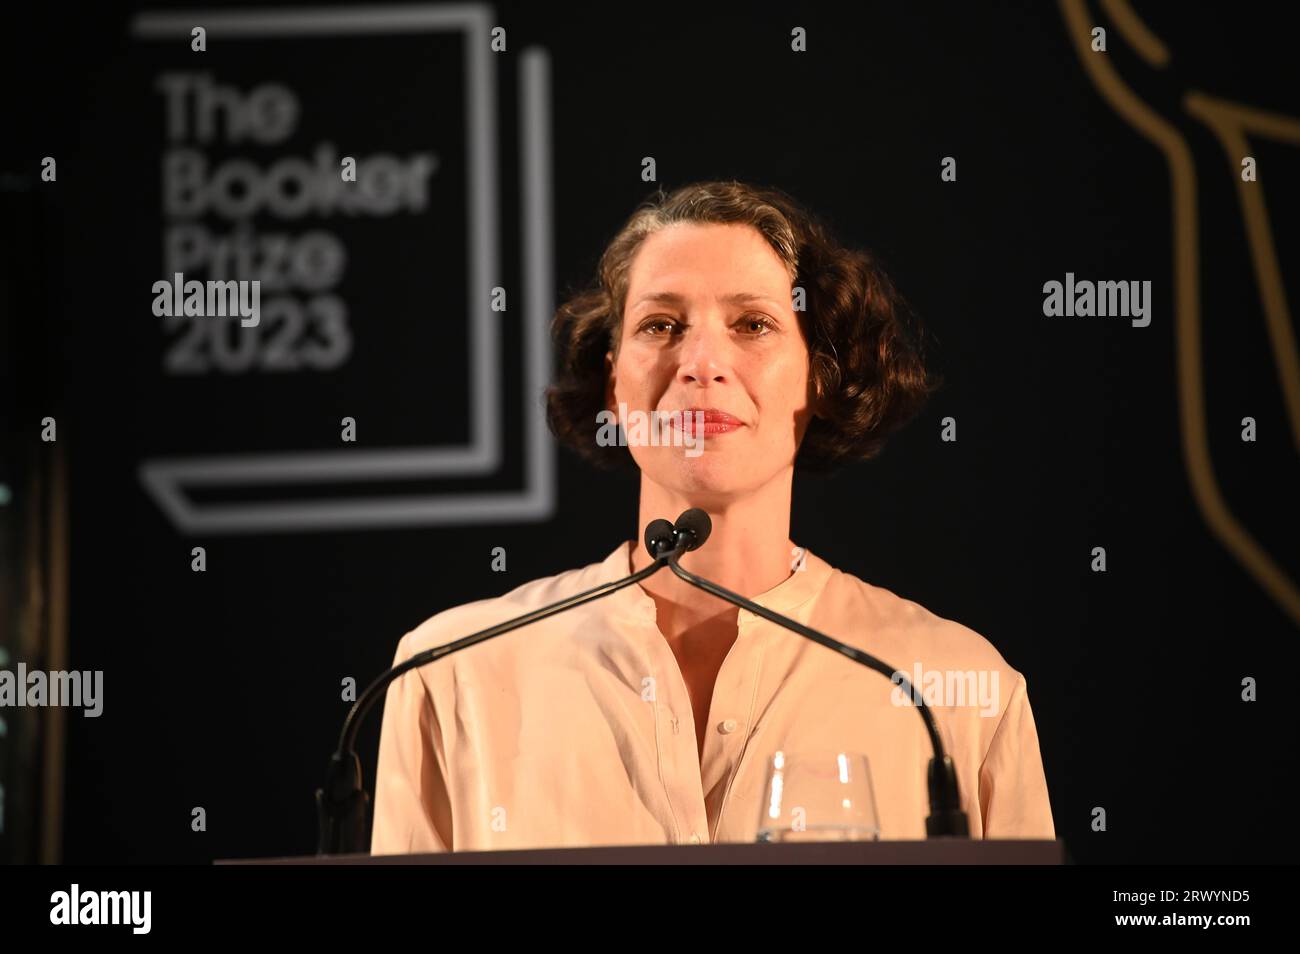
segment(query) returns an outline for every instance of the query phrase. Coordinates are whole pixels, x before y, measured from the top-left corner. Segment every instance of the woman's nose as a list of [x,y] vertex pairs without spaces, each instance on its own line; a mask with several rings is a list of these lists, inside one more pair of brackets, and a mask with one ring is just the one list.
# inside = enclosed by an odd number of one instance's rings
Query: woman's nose
[[729,343],[726,330],[721,320],[697,320],[690,325],[684,335],[682,345],[679,351],[679,376],[682,381],[705,383],[725,380],[730,372]]

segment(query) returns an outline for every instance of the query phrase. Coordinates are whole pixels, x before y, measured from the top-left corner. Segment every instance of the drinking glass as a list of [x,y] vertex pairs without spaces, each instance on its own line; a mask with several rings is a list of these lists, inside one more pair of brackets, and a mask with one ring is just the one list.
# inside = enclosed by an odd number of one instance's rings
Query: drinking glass
[[853,841],[879,840],[880,832],[877,810],[867,757],[860,753],[828,750],[806,751],[795,752],[777,751],[768,760],[764,797],[761,805],[757,836],[758,842]]

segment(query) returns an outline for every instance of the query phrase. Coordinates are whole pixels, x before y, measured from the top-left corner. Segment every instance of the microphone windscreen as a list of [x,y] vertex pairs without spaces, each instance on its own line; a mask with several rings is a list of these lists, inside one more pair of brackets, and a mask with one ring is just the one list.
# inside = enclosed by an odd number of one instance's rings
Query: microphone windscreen
[[689,540],[687,551],[698,549],[708,538],[711,532],[711,520],[706,512],[698,508],[691,508],[681,514],[677,520],[675,527],[679,532],[687,532]]
[[665,519],[660,518],[650,522],[645,531],[644,540],[647,551],[652,558],[658,559],[660,550],[670,548],[673,544],[673,525]]

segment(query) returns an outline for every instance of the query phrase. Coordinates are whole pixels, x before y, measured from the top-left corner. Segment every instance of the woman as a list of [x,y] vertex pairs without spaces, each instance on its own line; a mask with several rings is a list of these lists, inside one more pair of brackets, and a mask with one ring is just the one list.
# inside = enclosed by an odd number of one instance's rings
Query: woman
[[[701,507],[713,520],[709,542],[680,561],[684,568],[871,653],[899,669],[926,695],[955,763],[972,837],[1055,838],[1053,822],[1025,679],[978,633],[832,567],[789,537],[794,467],[824,468],[874,455],[934,387],[905,320],[905,306],[868,254],[840,248],[811,216],[780,191],[716,182],[690,185],[644,203],[606,249],[595,285],[558,309],[553,328],[563,373],[548,392],[548,420],[558,438],[598,465],[631,458],[641,473],[637,531],[601,561],[437,614],[400,640],[396,661],[640,569],[652,562],[639,538],[647,523]],[[827,649],[697,589],[665,570],[636,585],[407,674],[391,685],[386,700],[377,777],[372,853],[755,840],[769,757],[777,752],[860,751],[869,759],[882,838],[923,839],[929,746],[922,722],[901,690]],[[599,420],[680,413],[676,440],[629,439],[625,448],[596,440]],[[928,693],[935,673],[972,690],[963,698]]]

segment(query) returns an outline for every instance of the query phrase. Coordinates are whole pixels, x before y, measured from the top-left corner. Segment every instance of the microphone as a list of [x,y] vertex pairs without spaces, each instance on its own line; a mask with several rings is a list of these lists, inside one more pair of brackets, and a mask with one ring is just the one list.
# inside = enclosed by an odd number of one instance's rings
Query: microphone
[[711,520],[703,510],[693,508],[684,512],[674,524],[664,519],[656,519],[647,526],[645,533],[645,546],[651,556],[657,559],[661,553],[677,547],[681,547],[681,552],[688,552],[699,548],[707,539],[711,531]]
[[687,538],[686,550],[691,551],[699,548],[706,542],[711,532],[712,527],[710,518],[704,510],[697,508],[691,508],[682,513],[679,517],[675,525],[679,537]]
[[318,826],[318,855],[365,852],[368,845],[366,827],[370,798],[363,785],[361,762],[355,751],[356,740],[362,720],[391,682],[410,671],[487,640],[602,597],[647,578],[689,549],[697,547],[708,535],[708,519],[706,515],[704,528],[701,534],[698,523],[674,525],[663,519],[652,521],[645,533],[647,549],[656,562],[622,579],[609,582],[446,644],[427,649],[390,668],[371,683],[353,705],[345,719],[337,747],[328,764],[325,784],[315,792]]
[[[707,540],[711,530],[711,520],[706,512],[698,508],[691,508],[680,515],[669,536],[661,532],[655,541],[662,546],[670,538],[675,545],[661,550],[663,558],[678,577],[701,589],[833,650],[881,674],[903,688],[915,704],[925,724],[933,752],[926,776],[931,813],[926,820],[927,837],[950,837],[969,838],[969,821],[961,806],[955,763],[945,751],[932,712],[902,673],[873,656],[773,611],[683,569],[678,563],[681,554],[699,547]],[[656,552],[651,546],[647,528],[647,547],[654,556]]]
[[647,525],[644,535],[644,541],[647,552],[656,559],[661,550],[671,549],[676,543],[676,532],[673,524],[667,520],[661,518],[652,521]]

